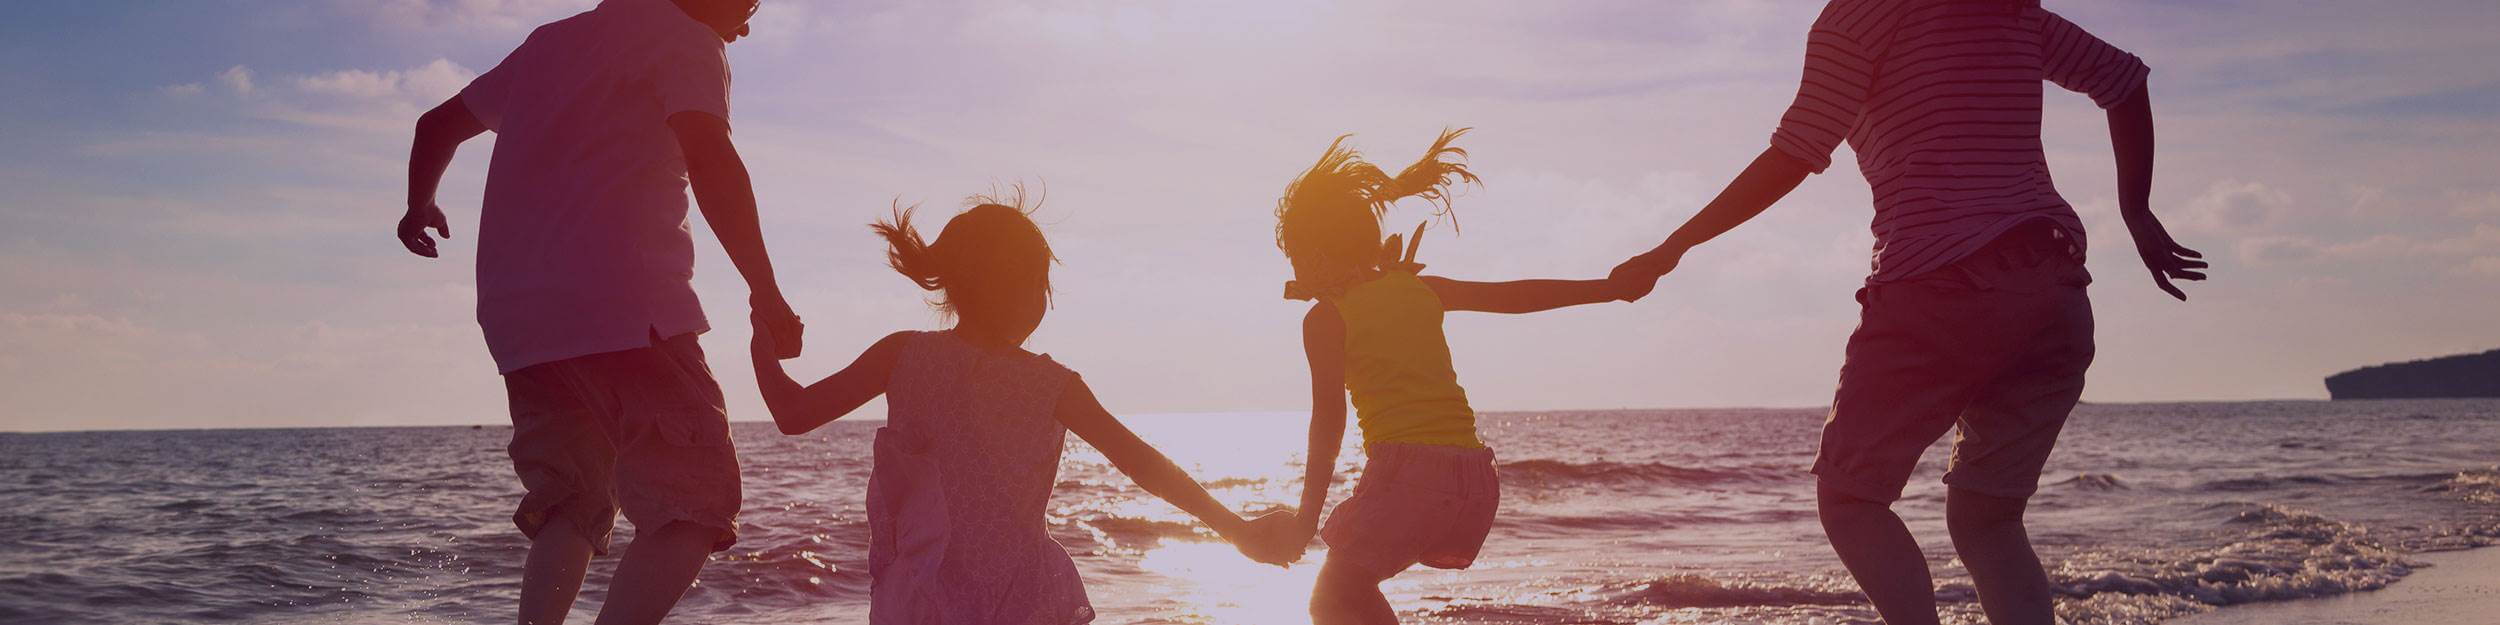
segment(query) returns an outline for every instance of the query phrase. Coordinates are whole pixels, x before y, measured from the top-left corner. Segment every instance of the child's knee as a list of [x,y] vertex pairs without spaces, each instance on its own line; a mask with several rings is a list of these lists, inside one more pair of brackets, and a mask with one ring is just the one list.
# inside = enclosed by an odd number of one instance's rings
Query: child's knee
[[1311,607],[1314,613],[1337,611],[1348,605],[1359,603],[1368,597],[1379,595],[1378,585],[1382,580],[1363,573],[1350,566],[1342,564],[1324,565],[1316,580],[1312,594]]

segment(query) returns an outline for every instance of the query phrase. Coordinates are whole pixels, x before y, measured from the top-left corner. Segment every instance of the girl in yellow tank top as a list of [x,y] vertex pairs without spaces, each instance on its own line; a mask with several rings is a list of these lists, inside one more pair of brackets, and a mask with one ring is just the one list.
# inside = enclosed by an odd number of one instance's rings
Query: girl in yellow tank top
[[[1286,286],[1288,298],[1316,300],[1303,321],[1304,344],[1312,375],[1313,411],[1305,484],[1296,526],[1304,539],[1320,533],[1331,549],[1314,589],[1313,618],[1316,623],[1395,622],[1395,615],[1377,584],[1416,564],[1457,570],[1471,565],[1491,526],[1499,498],[1492,451],[1477,436],[1474,413],[1455,374],[1442,325],[1445,311],[1524,313],[1617,300],[1632,301],[1648,293],[1651,282],[1592,280],[1463,281],[1422,274],[1413,259],[1425,227],[1420,224],[1409,239],[1383,238],[1381,222],[1394,201],[1415,196],[1436,205],[1435,217],[1449,215],[1449,185],[1478,180],[1464,165],[1465,151],[1450,144],[1467,130],[1445,131],[1420,161],[1393,177],[1365,161],[1339,137],[1315,165],[1290,185],[1278,207],[1277,242],[1293,265],[1295,279]],[[1319,522],[1345,430],[1349,396],[1365,443],[1366,467],[1354,494],[1329,515],[1323,532]]]

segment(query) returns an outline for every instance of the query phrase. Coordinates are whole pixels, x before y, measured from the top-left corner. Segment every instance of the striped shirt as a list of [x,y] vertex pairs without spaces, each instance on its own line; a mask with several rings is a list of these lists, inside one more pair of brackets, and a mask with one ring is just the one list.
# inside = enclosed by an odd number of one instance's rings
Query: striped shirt
[[1847,140],[1873,190],[1875,247],[1869,284],[1897,281],[1956,262],[2011,228],[2040,218],[2056,223],[2081,248],[2084,228],[2072,208],[2053,188],[2041,142],[2043,80],[2089,96],[2103,109],[2119,104],[2145,81],[2149,70],[2137,57],[2114,47],[2029,0],[1831,0],[1809,34],[1800,91],[1771,138],[1774,147],[1820,173],[1829,167],[1834,148]]

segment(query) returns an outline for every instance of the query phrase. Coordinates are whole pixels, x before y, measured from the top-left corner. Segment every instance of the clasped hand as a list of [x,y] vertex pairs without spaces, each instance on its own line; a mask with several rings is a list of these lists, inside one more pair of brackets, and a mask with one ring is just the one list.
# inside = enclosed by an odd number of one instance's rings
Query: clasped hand
[[1291,511],[1278,510],[1247,521],[1235,532],[1224,537],[1243,554],[1258,563],[1282,566],[1297,562],[1305,552],[1311,537],[1301,526],[1296,514]]

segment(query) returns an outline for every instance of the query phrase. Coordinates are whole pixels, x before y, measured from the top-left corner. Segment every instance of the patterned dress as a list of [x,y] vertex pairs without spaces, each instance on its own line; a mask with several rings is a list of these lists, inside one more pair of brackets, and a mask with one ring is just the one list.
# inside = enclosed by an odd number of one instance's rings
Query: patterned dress
[[[871,561],[872,589],[872,623],[951,625],[1071,625],[1091,622],[1095,615],[1071,558],[1048,536],[1045,515],[1067,433],[1053,413],[1062,393],[1078,376],[1044,355],[998,353],[975,346],[951,332],[925,332],[908,338],[888,386],[889,422],[879,433],[878,469],[870,484]],[[926,527],[932,521],[946,526],[941,533]]]

